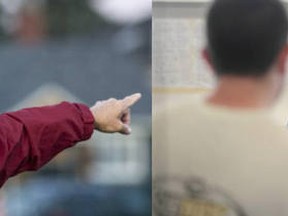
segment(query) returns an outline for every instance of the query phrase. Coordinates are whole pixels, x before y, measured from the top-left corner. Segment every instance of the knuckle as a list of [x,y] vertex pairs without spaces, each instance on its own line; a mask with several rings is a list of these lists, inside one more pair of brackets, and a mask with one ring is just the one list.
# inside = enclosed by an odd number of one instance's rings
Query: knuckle
[[114,101],[113,102],[113,103],[116,109],[120,109],[122,105],[120,101],[116,100]]
[[107,101],[115,103],[117,100],[118,99],[112,98],[111,98]]

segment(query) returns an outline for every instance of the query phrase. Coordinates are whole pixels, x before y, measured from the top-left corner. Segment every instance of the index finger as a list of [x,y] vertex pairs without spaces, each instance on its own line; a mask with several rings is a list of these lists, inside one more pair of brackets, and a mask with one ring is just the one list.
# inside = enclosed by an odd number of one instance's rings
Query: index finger
[[122,103],[124,107],[124,110],[132,106],[138,101],[139,101],[142,96],[140,93],[138,93],[125,97],[122,101]]

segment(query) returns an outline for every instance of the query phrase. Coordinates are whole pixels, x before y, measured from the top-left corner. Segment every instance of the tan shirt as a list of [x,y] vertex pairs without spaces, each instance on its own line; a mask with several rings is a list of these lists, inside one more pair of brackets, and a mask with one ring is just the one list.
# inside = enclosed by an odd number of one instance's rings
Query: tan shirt
[[[269,112],[262,110],[233,110],[207,105],[203,102],[186,102],[176,106],[167,106],[160,112],[154,112],[153,133],[153,208],[154,215],[196,216],[206,215],[199,210],[201,205],[195,203],[200,202],[207,207],[206,211],[212,208],[214,212],[209,215],[234,215],[240,209],[250,216],[288,216],[288,130],[274,122]],[[220,207],[235,209],[230,214],[221,212]],[[204,204],[208,200],[210,205]],[[210,206],[216,204],[215,208]]]

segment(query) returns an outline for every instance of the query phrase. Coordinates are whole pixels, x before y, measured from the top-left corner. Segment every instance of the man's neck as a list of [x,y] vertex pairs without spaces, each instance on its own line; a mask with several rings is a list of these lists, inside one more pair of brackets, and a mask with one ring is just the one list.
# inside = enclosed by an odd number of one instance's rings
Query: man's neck
[[220,78],[216,89],[214,92],[207,100],[208,103],[214,105],[227,107],[233,109],[260,109],[267,108],[271,106],[274,99],[273,95],[274,96],[271,92],[271,86],[269,86],[269,82],[266,82],[264,79],[262,80],[250,78],[242,78],[229,76]]

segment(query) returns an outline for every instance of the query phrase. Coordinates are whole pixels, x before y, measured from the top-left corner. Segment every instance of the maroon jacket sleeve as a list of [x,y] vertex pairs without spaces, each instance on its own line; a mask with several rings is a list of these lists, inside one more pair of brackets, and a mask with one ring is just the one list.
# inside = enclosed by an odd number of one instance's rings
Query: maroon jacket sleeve
[[44,165],[60,152],[65,149],[74,146],[77,142],[89,139],[93,132],[93,128],[94,118],[88,107],[82,104],[73,104],[64,102],[58,105],[36,108],[25,109],[20,111],[8,113],[0,115],[0,186],[2,186],[7,179],[21,172],[31,170],[36,170],[40,168]]

